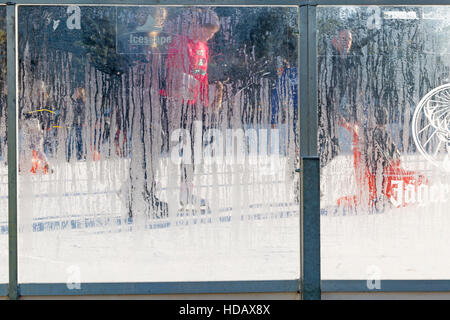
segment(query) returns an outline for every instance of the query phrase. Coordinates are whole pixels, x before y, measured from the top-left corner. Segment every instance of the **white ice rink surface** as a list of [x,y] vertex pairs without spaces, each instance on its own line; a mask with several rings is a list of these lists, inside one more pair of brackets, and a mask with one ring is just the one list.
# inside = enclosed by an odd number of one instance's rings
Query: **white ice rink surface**
[[[263,174],[257,170],[224,170],[213,173],[205,172],[196,182],[197,186],[215,185],[198,189],[200,194],[211,202],[212,214],[204,216],[174,217],[168,220],[137,218],[131,223],[124,223],[125,209],[116,192],[127,173],[127,161],[119,160],[115,163],[104,161],[85,163],[81,162],[56,169],[53,175],[21,177],[20,186],[19,281],[23,283],[40,282],[116,282],[249,280],[294,279],[299,277],[299,233],[298,204],[294,203],[293,182],[285,169],[276,174]],[[334,215],[330,211],[321,217],[321,231],[322,279],[365,279],[377,273],[383,279],[450,279],[450,202],[447,198],[443,200],[390,209],[378,214]],[[322,208],[332,208],[338,196],[352,194],[352,178],[351,157],[337,159],[322,171],[322,193]],[[0,282],[7,282],[7,234],[3,231],[0,235]],[[6,170],[2,169],[0,222],[4,225],[7,219]],[[411,158],[405,166],[409,169],[420,170],[432,178],[439,179],[436,171]],[[169,182],[161,177],[161,198],[178,196]],[[444,175],[441,181],[446,181],[448,176]]]

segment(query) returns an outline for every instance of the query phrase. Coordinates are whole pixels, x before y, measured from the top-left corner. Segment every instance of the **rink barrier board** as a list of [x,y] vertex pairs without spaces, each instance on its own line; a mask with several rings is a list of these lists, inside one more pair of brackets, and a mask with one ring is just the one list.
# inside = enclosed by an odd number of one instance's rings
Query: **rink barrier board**
[[[83,230],[90,229],[97,233],[110,232],[117,232],[132,231],[134,226],[132,217],[125,218],[118,216],[99,216],[95,217],[78,215],[65,217],[61,216],[34,218],[32,225],[32,232],[47,232],[67,230]],[[164,229],[172,227],[178,227],[218,223],[229,223],[233,221],[233,217],[230,215],[214,216],[210,213],[200,213],[186,212],[184,213],[178,213],[175,218],[163,218],[159,219],[155,218],[149,218],[149,222],[144,225],[144,229],[152,230],[155,229]],[[298,217],[298,212],[294,210],[287,211],[274,211],[267,213],[240,214],[238,221],[259,221],[285,219],[289,219]],[[8,234],[8,222],[0,222],[0,234]],[[231,208],[223,208],[222,213],[233,210]],[[20,226],[18,232],[23,231],[24,226]],[[113,231],[114,227],[120,228]]]

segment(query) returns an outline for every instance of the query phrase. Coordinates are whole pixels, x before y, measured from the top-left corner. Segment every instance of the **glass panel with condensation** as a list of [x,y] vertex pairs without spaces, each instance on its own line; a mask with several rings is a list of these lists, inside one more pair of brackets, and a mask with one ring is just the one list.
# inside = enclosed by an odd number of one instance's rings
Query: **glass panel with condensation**
[[448,39],[450,32],[450,7],[319,7],[317,12],[318,40],[317,44],[318,64],[319,146],[321,165],[322,279],[368,279],[368,289],[380,289],[380,279],[450,279],[449,233],[450,175],[450,46]]
[[73,6],[18,6],[19,97],[18,102],[20,147],[19,154],[19,279],[20,283],[41,282],[60,282],[75,290],[84,282],[202,281],[227,280],[299,279],[299,207],[298,176],[294,170],[298,167],[297,54],[297,7],[231,7]]
[[7,144],[7,60],[6,46],[7,42],[6,31],[6,6],[0,6],[0,283],[8,283],[8,179]]

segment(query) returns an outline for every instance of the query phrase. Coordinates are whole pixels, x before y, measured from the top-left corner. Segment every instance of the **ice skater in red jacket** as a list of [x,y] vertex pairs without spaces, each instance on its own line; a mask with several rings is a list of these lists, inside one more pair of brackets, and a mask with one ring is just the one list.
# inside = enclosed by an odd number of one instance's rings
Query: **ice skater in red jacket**
[[168,51],[167,64],[166,90],[164,94],[168,97],[174,99],[178,99],[187,104],[192,105],[201,104],[203,107],[208,106],[208,74],[209,48],[207,43],[214,35],[218,31],[220,26],[218,16],[214,11],[205,9],[193,9],[186,12],[183,17],[183,33],[175,37]]
[[[176,129],[184,129],[189,131],[193,143],[196,132],[194,122],[201,122],[202,135],[206,130],[208,121],[208,64],[210,56],[208,42],[220,28],[219,18],[213,10],[207,9],[194,8],[185,11],[180,18],[181,32],[174,38],[168,51],[166,70],[165,89],[161,90],[161,94],[167,101],[168,125],[169,137]],[[197,201],[192,193],[193,188],[194,164],[200,159],[194,159],[195,150],[186,150],[186,145],[181,152],[191,155],[191,163],[181,163],[182,174],[180,192],[182,204],[189,204]]]
[[[387,112],[383,109],[376,110],[376,126],[371,129],[363,129],[357,124],[351,124],[342,118],[340,124],[352,134],[353,160],[357,191],[355,195],[340,197],[337,201],[338,207],[351,208],[355,208],[361,206],[365,206],[369,209],[381,210],[390,203],[394,203],[398,206],[406,206],[404,199],[398,199],[398,196],[406,194],[406,189],[411,186],[415,189],[422,184],[428,184],[428,180],[422,175],[414,171],[407,170],[401,166],[400,154],[391,136],[385,127],[387,123]],[[396,192],[397,183],[402,181],[403,192]]]

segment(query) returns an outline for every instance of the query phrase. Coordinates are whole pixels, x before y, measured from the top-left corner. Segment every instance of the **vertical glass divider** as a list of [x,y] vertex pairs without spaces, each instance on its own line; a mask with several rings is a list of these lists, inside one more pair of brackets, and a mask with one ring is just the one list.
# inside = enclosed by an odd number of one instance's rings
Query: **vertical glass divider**
[[8,3],[7,8],[7,81],[8,94],[7,96],[8,110],[8,126],[7,130],[8,144],[8,236],[9,242],[8,247],[9,251],[9,277],[8,294],[10,299],[15,300],[18,298],[18,271],[17,212],[17,155],[17,122],[16,95],[16,56],[15,52],[16,44],[16,6],[12,3]]
[[[303,5],[299,5],[299,19],[298,24],[299,28],[298,49],[298,59],[299,69],[298,76],[299,90],[298,97],[299,115],[297,120],[299,124],[298,126],[300,145],[300,154],[302,154],[304,145],[305,145],[303,136],[304,136],[305,127],[302,122],[303,116],[302,111],[307,102],[305,101],[307,90],[307,83],[304,81],[307,80],[307,50],[308,46],[307,27],[307,6]],[[299,184],[300,197],[299,216],[299,241],[300,257],[299,288],[301,300],[303,298],[303,224],[303,214],[302,210],[303,202],[303,180],[302,178],[303,174],[301,166],[302,166],[301,160],[299,164],[300,169],[298,170],[300,175]]]
[[300,6],[300,42],[299,59],[300,63],[299,82],[300,86],[299,99],[300,155],[301,159],[300,170],[300,257],[300,290],[301,298],[306,300],[315,299],[320,300],[321,296],[320,287],[320,172],[320,162],[317,156],[317,132],[318,128],[317,117],[317,89],[316,85],[317,73],[316,62],[317,58],[316,47],[316,7],[310,5]]

